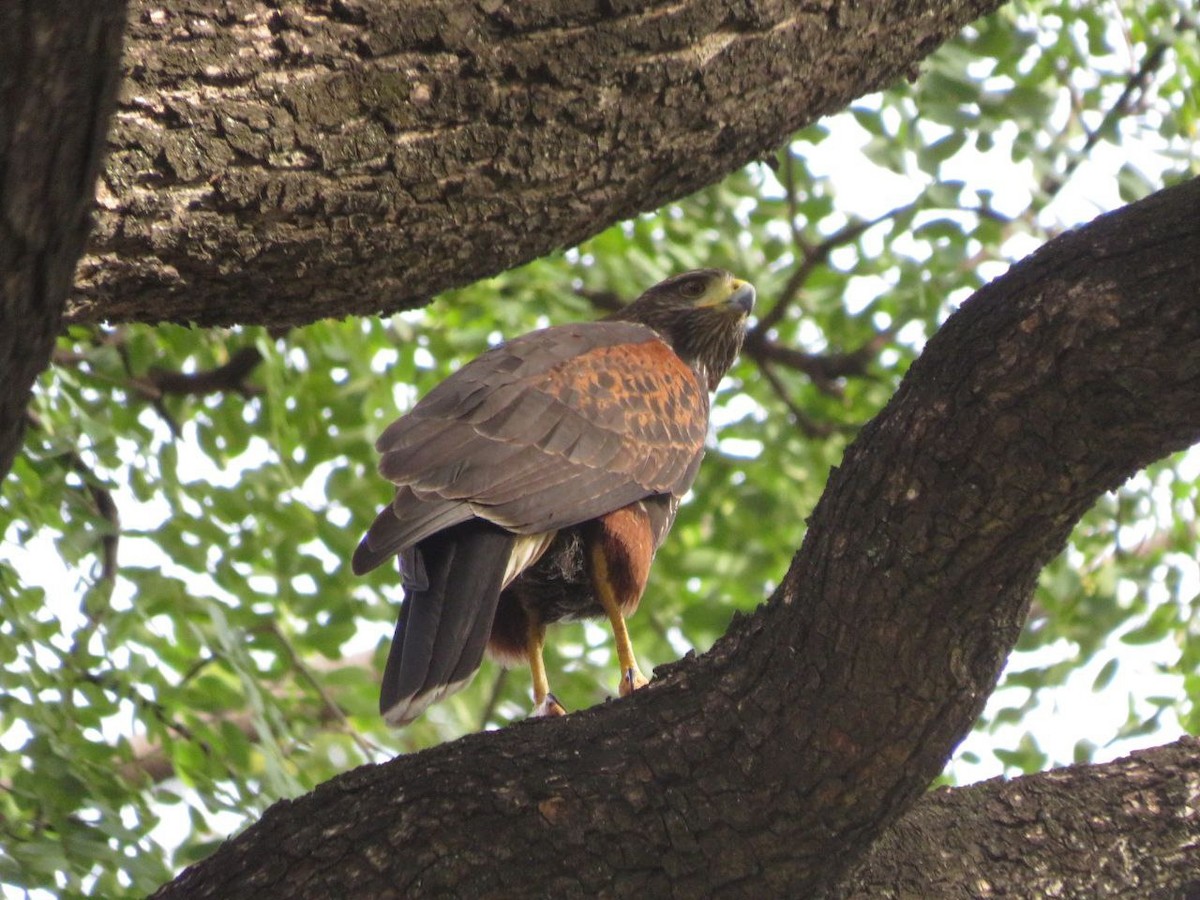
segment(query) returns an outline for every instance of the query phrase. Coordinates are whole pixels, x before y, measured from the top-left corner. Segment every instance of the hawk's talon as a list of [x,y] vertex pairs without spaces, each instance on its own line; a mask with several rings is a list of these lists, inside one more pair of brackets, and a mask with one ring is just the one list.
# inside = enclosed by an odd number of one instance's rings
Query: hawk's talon
[[635,691],[644,687],[650,683],[636,666],[626,669],[622,676],[619,687],[619,692],[621,697],[628,697]]
[[530,715],[531,718],[566,716],[567,712],[563,706],[552,693],[547,693],[544,699],[535,706]]

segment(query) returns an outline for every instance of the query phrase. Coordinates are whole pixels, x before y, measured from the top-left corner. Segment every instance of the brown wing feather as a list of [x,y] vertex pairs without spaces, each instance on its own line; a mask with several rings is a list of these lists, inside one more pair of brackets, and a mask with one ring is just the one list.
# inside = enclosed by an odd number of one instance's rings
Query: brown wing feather
[[390,521],[377,521],[367,539],[370,562],[377,565],[389,553],[417,543],[440,528],[475,515],[518,533],[539,533],[583,522],[636,500],[658,494],[683,495],[694,478],[707,429],[708,397],[706,387],[652,330],[631,322],[601,322],[551,328],[525,335],[484,354],[441,383],[379,438],[380,472],[399,486]]

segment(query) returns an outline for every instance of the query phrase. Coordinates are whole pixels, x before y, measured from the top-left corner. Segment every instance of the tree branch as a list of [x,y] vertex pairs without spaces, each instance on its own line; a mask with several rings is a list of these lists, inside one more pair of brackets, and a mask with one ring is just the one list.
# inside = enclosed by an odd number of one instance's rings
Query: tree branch
[[116,0],[79,5],[68,0],[47,0],[36,3],[3,4],[0,10],[0,84],[3,88],[4,113],[0,117],[0,479],[8,472],[21,444],[31,385],[49,360],[75,267],[86,238],[107,123],[117,85],[124,2]]
[[[237,393],[246,398],[262,395],[263,389],[249,380],[249,375],[262,360],[262,354],[254,347],[243,347],[234,352],[226,363],[211,369],[188,373],[152,367],[143,375],[136,374],[130,358],[123,328],[99,334],[96,344],[114,347],[121,358],[127,378],[122,384],[149,402],[177,438],[182,434],[179,423],[163,401],[164,397],[171,394],[200,396],[221,392]],[[72,366],[87,362],[88,354],[55,349],[50,359],[55,365]]]
[[[374,664],[372,651],[335,661],[321,659],[314,663],[301,665],[285,635],[279,634],[279,639],[285,643],[290,664],[311,687],[319,701],[302,716],[324,727],[335,726],[344,733],[350,734],[365,758],[379,757],[382,749],[354,732],[343,710],[320,683],[313,670],[327,672],[347,668],[365,668],[381,676]],[[120,767],[120,775],[131,784],[138,784],[147,779],[157,783],[177,775],[169,746],[141,735],[136,735],[129,740],[131,758]],[[232,725],[253,744],[261,739],[254,712],[248,709],[231,715],[198,714],[199,719],[215,728],[225,724]],[[190,740],[196,739],[186,726],[170,720],[160,706],[156,704],[152,707],[155,716],[171,730]],[[286,688],[276,684],[270,691],[277,697],[284,696]],[[212,753],[210,747],[200,744],[206,754]],[[100,683],[111,691],[113,686]]]
[[[1107,112],[1097,128],[1089,131],[1084,124],[1080,123],[1086,135],[1086,140],[1080,150],[1069,158],[1062,172],[1049,174],[1043,179],[1041,190],[1049,198],[1058,194],[1106,133],[1114,129],[1119,121],[1134,111],[1134,94],[1145,94],[1155,73],[1161,68],[1166,59],[1169,45],[1162,41],[1149,43],[1149,50],[1138,69],[1129,75],[1120,95]],[[1182,15],[1176,29],[1181,31],[1193,25]]]
[[[63,454],[63,462],[80,480],[80,487],[87,493],[93,514],[105,523],[100,535],[100,551],[97,555],[99,567],[98,580],[109,593],[116,580],[118,567],[118,548],[121,530],[119,511],[111,492],[103,485],[102,480],[79,454],[73,450]],[[42,431],[44,427],[38,415],[31,409],[27,409],[25,417],[29,430]]]
[[262,360],[262,354],[254,347],[244,347],[237,350],[225,364],[214,368],[193,373],[186,373],[156,368],[150,369],[146,376],[135,379],[138,390],[150,398],[156,400],[167,394],[203,395],[221,392],[236,392],[245,398],[260,395],[263,389],[247,380],[250,373]]
[[[827,262],[831,253],[840,247],[852,243],[876,225],[910,211],[916,206],[915,202],[894,209],[868,220],[854,220],[814,245],[804,242],[793,221],[793,243],[797,248],[800,258],[771,309],[766,312],[747,336],[753,342],[763,342],[769,340],[769,333],[784,317],[813,273]],[[794,185],[789,181],[787,186],[790,205],[794,205]]]
[[939,790],[923,797],[872,849],[862,871],[837,895],[847,900],[869,900],[881,897],[977,897],[1003,885],[1020,885],[1020,895],[1089,898],[1111,896],[1194,897],[1200,894],[1200,872],[1193,864],[1200,827],[1200,739],[1189,737],[1102,765],[1070,767],[1009,780],[997,779],[965,788]]
[[881,331],[857,349],[844,353],[812,354],[779,344],[763,336],[763,332],[756,329],[748,334],[743,352],[760,363],[772,362],[802,372],[810,377],[817,386],[829,393],[838,393],[834,383],[840,378],[866,375],[868,365],[876,359],[879,353],[894,336],[894,330],[888,329]]
[[795,424],[805,436],[811,439],[818,439],[827,437],[833,432],[834,428],[829,422],[819,423],[813,420],[791,397],[787,387],[780,378],[769,361],[759,359],[759,369],[778,399],[785,404]]
[[813,512],[804,543],[776,594],[753,616],[739,618],[709,653],[659,669],[654,683],[631,697],[559,719],[528,722],[348,773],[303,798],[274,806],[257,824],[159,893],[163,897],[298,895],[315,897],[472,895],[638,896],[819,896],[841,882],[881,832],[918,799],[980,712],[1020,631],[1039,570],[1063,545],[1072,526],[1098,497],[1150,462],[1200,439],[1200,218],[1200,179],[1160,193],[1056,239],[973,296],[933,337],[886,409],[861,431]]
[[416,307],[436,294],[579,242],[609,225],[699,189],[783,144],[796,129],[898,79],[961,26],[1000,5],[1000,0],[841,1],[826,11],[795,0],[749,4],[726,0],[568,5],[553,1],[486,5],[469,0],[412,0],[400,10],[389,0],[306,3],[302,10],[259,0],[136,0],[124,58],[126,75],[93,241],[78,274],[70,321],[127,320],[285,324]]

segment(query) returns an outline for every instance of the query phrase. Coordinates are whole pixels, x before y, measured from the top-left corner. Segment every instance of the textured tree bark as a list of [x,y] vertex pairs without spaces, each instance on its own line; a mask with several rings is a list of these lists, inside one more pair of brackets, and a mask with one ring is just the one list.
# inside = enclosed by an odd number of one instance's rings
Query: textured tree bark
[[915,64],[964,24],[1000,5],[1001,0],[835,0],[814,4],[792,0],[566,3],[556,0],[505,4],[470,0],[326,0],[284,5],[262,0],[135,0],[125,59],[126,76],[102,187],[97,228],[77,280],[69,319],[285,324],[419,306],[441,290],[475,281],[592,236],[614,222],[688,194],[780,146],[795,129],[913,71]]
[[943,789],[926,796],[872,847],[867,864],[840,896],[845,900],[876,900],[887,897],[977,898],[982,896],[1081,897],[1200,898],[1200,868],[1196,856],[1200,830],[1200,739],[1187,738],[1104,765],[1074,766],[1008,781],[998,780],[956,790]]
[[1194,179],[1060,237],[979,292],[935,335],[889,405],[856,439],[811,517],[806,539],[778,592],[751,617],[739,618],[712,651],[659,670],[659,678],[631,698],[555,720],[532,721],[349,773],[292,802],[277,804],[253,827],[160,893],[163,897],[674,896],[820,897],[847,876],[881,832],[917,800],[979,713],[1021,628],[1038,571],[1061,548],[1072,525],[1099,496],[1151,461],[1200,440],[1200,181]]
[[47,363],[74,272],[87,234],[108,116],[116,89],[125,2],[118,0],[80,4],[66,0],[25,0],[0,6],[0,479],[7,473],[22,442],[25,411],[32,383]]

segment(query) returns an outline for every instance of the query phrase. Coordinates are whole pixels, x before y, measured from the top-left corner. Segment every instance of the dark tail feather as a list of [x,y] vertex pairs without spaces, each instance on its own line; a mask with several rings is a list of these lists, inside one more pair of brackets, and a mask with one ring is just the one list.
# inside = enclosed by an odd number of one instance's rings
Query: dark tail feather
[[418,499],[409,486],[400,486],[393,502],[380,511],[353,554],[352,569],[356,575],[361,575],[374,569],[394,555],[438,532],[470,519],[472,514],[468,506],[460,501],[427,501]]
[[491,524],[476,520],[450,528],[422,542],[418,547],[427,581],[423,588],[409,587],[402,607],[383,678],[380,706],[384,718],[393,725],[405,725],[421,714],[428,705],[466,686],[479,666],[490,633],[508,560],[516,537]]
[[351,563],[354,574],[362,575],[376,568],[398,551],[399,545],[391,538],[390,531],[399,531],[400,524],[389,506],[380,511],[368,532],[361,540],[353,554]]

